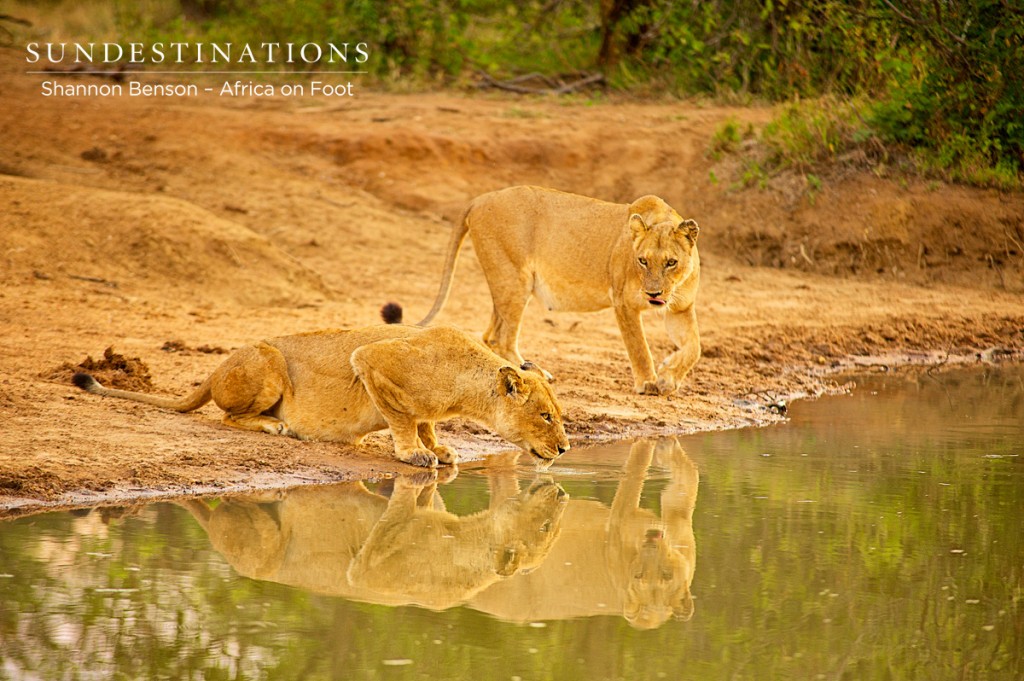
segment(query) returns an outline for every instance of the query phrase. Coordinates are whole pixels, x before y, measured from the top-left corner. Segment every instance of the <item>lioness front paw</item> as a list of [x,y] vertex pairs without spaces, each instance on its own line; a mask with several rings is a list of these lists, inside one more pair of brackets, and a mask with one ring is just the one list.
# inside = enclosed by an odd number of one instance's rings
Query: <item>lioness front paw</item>
[[643,395],[658,395],[660,394],[657,382],[655,381],[644,381],[641,383],[637,383],[634,388],[636,393]]
[[424,448],[419,448],[397,453],[397,458],[406,463],[416,466],[431,468],[437,467],[438,463],[438,457],[432,452]]
[[656,394],[665,395],[671,395],[677,390],[678,384],[672,377],[662,377],[657,380],[656,386],[658,393]]
[[452,465],[458,462],[458,453],[453,449],[444,445],[437,445],[431,449],[440,463]]
[[437,481],[437,470],[430,470],[404,475],[404,474],[395,479],[394,484],[395,488],[403,487],[418,490]]
[[519,368],[524,371],[531,371],[540,375],[548,382],[552,384],[555,380],[554,376],[546,370],[541,368],[532,361],[524,361]]

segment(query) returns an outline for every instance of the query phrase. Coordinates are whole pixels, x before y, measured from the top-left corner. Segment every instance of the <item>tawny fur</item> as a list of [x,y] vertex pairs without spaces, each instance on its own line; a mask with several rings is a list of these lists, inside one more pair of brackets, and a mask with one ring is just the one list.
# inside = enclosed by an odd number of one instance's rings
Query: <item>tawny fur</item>
[[[491,323],[484,335],[485,344],[517,366],[524,364],[517,343],[523,311],[532,296],[551,310],[590,311],[613,307],[631,364],[636,392],[644,394],[671,394],[700,358],[700,345],[695,306],[699,282],[698,225],[692,220],[685,220],[661,198],[646,195],[629,204],[618,204],[538,187],[520,186],[484,194],[473,201],[453,231],[438,294],[431,311],[418,325],[428,325],[443,307],[449,294],[461,245],[469,234],[488,283],[494,304]],[[664,310],[666,329],[677,348],[656,369],[643,329],[641,314],[653,310]]]
[[[593,499],[570,499],[563,518],[561,535],[542,566],[497,584],[475,597],[469,604],[502,620],[521,622],[576,618],[619,613],[636,629],[653,629],[673,618],[687,621],[695,611],[690,589],[696,568],[696,546],[692,520],[699,486],[699,470],[674,438],[657,441],[638,441],[632,445],[623,476],[610,507]],[[660,493],[659,514],[640,506],[643,487],[652,461],[669,470],[669,482]]]
[[567,499],[560,486],[542,480],[520,491],[515,469],[487,474],[491,489],[490,508],[462,517],[445,511],[434,484],[419,484],[404,475],[396,479],[390,499],[369,491],[362,483],[300,487],[274,497],[229,497],[213,508],[200,500],[181,501],[206,531],[215,549],[243,576],[273,581],[324,594],[389,605],[415,604],[440,610],[457,605],[491,585],[541,564],[559,535],[561,518]]
[[429,329],[398,325],[380,325],[351,330],[328,330],[271,339],[242,348],[231,355],[193,393],[179,399],[106,388],[84,373],[75,375],[74,384],[94,394],[128,399],[182,412],[195,410],[212,400],[224,411],[225,425],[306,439],[358,443],[370,432],[390,428],[397,458],[412,465],[433,467],[458,461],[455,451],[437,442],[434,423],[459,416],[481,423],[531,454],[542,464],[548,464],[569,448],[558,401],[546,381],[532,373],[517,370],[464,332],[447,326]]

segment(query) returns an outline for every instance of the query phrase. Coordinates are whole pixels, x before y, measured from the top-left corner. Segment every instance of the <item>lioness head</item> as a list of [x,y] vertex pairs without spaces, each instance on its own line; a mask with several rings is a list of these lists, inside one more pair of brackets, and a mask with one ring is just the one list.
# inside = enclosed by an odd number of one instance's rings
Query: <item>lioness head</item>
[[526,572],[540,565],[546,557],[559,534],[561,519],[567,503],[567,495],[559,485],[549,481],[537,481],[527,490],[501,504],[493,516],[492,552],[495,562],[495,572],[502,576],[510,576],[520,571]]
[[684,219],[660,199],[653,196],[644,196],[630,205],[629,227],[633,238],[634,263],[640,277],[642,293],[651,306],[665,305],[678,285],[688,279],[694,270],[696,262],[696,244],[699,228],[693,219]]
[[690,591],[690,584],[693,574],[692,566],[682,553],[670,546],[661,529],[649,529],[635,559],[629,566],[630,574],[627,579],[624,609],[624,616],[631,625],[637,628],[648,629],[658,627],[673,616],[681,620],[688,620],[693,616],[694,606]]
[[561,408],[547,382],[535,372],[518,370],[510,366],[504,366],[498,370],[496,378],[497,403],[495,409],[495,427],[500,436],[531,453],[540,467],[545,467],[570,448],[563,424]]

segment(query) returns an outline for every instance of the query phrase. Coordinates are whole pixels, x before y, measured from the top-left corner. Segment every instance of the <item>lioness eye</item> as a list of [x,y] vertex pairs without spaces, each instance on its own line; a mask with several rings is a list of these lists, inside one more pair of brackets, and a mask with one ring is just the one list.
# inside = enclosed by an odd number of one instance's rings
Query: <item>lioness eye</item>
[[677,260],[675,259],[668,259],[666,262],[666,267],[673,267],[677,265]]
[[550,423],[552,422],[552,417],[550,413],[541,413],[541,418],[547,422]]
[[639,262],[643,267],[647,267],[648,263],[646,258],[641,257],[640,259],[639,257]]

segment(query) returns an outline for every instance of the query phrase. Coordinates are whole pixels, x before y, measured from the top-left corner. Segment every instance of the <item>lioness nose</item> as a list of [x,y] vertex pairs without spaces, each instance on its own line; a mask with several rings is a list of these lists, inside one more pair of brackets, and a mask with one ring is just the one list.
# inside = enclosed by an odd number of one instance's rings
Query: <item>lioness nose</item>
[[570,447],[567,443],[565,446],[560,446],[562,445],[557,446],[557,450],[560,455],[565,453]]
[[659,291],[655,292],[647,292],[647,295],[652,298],[656,298],[661,296],[663,292],[662,291]]

